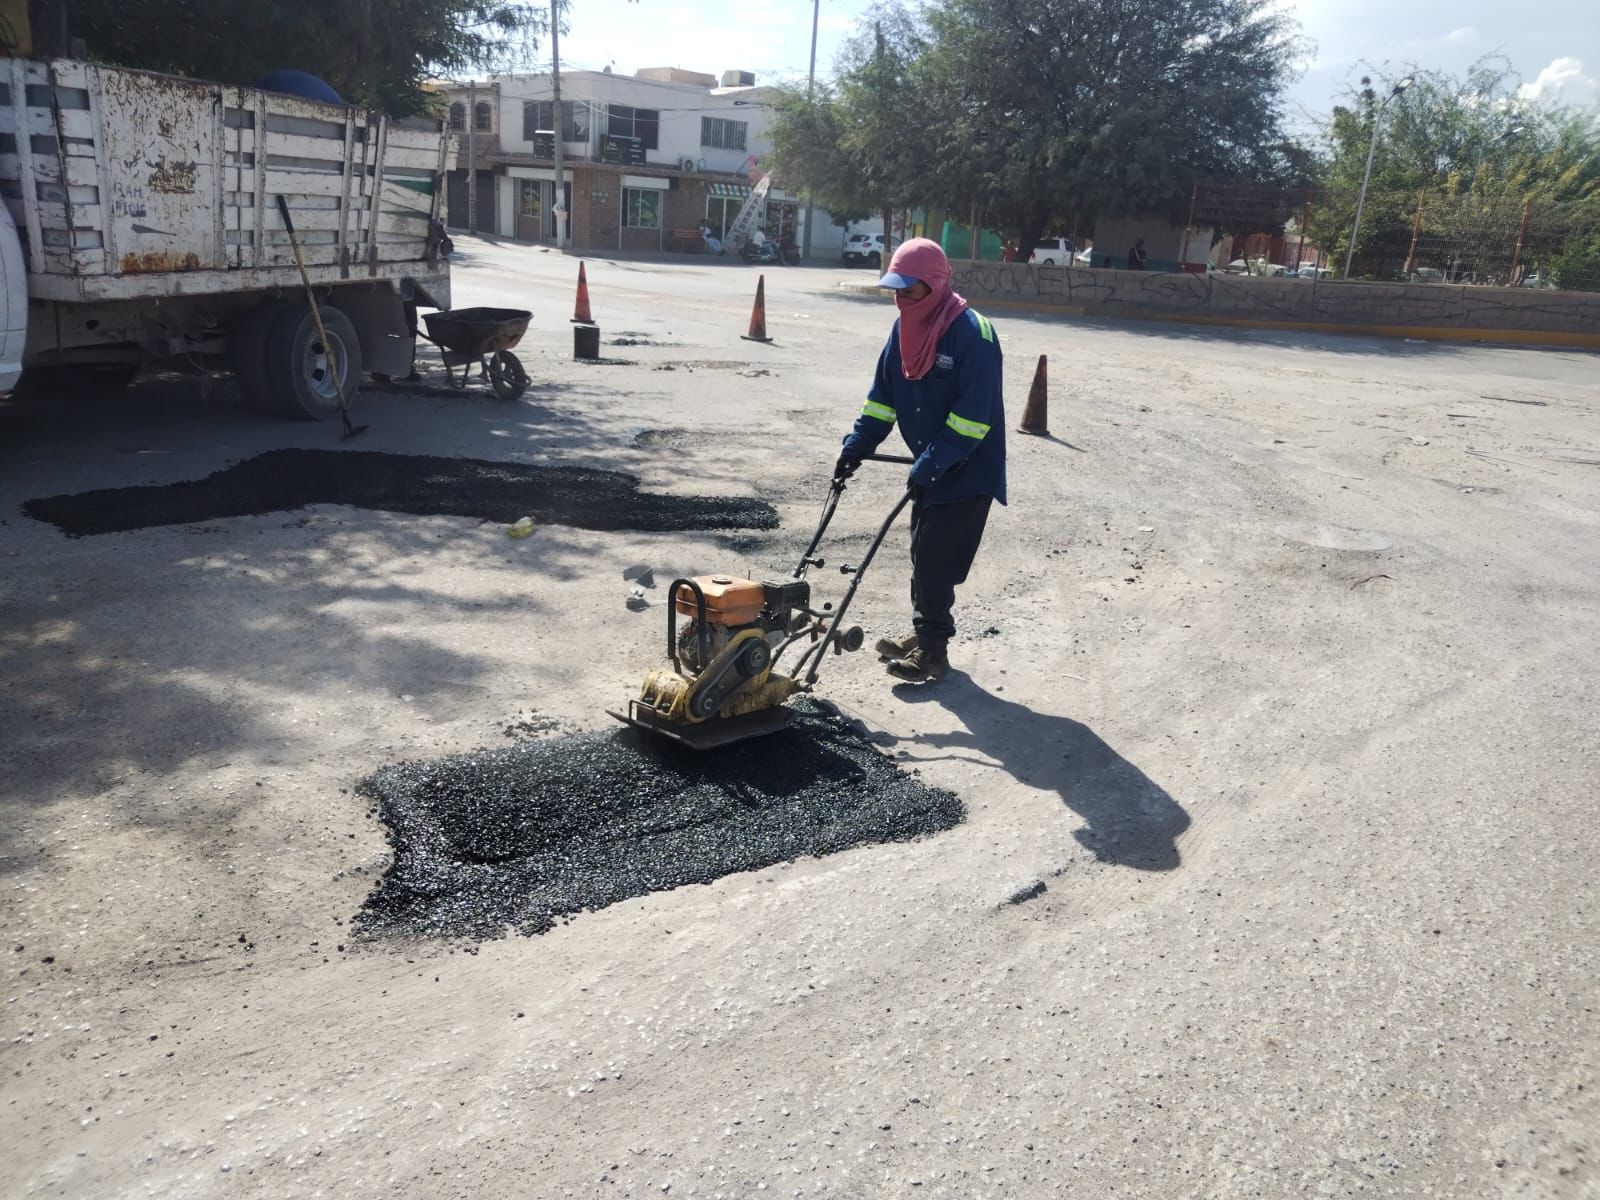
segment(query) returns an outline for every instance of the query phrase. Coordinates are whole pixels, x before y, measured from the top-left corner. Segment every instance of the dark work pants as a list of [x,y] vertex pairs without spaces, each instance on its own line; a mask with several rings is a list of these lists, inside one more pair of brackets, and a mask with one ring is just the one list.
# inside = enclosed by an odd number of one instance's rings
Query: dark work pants
[[930,504],[915,499],[911,515],[911,552],[912,564],[911,595],[914,628],[920,648],[942,654],[955,631],[952,613],[956,587],[965,582],[983,536],[992,501],[987,495],[948,503]]

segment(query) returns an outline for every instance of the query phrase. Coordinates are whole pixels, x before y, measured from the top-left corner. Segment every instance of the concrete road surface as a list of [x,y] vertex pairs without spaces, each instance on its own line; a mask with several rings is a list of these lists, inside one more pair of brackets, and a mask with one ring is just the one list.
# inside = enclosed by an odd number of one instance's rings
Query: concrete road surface
[[[469,945],[354,941],[348,925],[390,858],[383,830],[352,787],[384,763],[599,727],[661,657],[662,609],[629,612],[623,570],[765,572],[786,566],[810,533],[839,440],[859,408],[893,308],[837,289],[865,272],[787,268],[766,273],[769,346],[744,341],[756,273],[729,261],[588,262],[606,363],[570,359],[574,260],[536,249],[462,239],[456,303],[533,307],[524,356],[535,387],[516,405],[448,388],[434,362],[421,384],[362,394],[363,449],[625,468],[652,490],[765,497],[781,511],[778,536],[600,533],[550,526],[514,541],[496,523],[324,507],[73,539],[21,514],[26,499],[93,488],[190,480],[275,446],[341,447],[335,425],[278,424],[235,409],[229,384],[155,381],[121,396],[37,397],[0,406],[0,772],[6,928],[0,1194],[57,1197],[1147,1197],[1174,1200],[1296,1196],[1589,1197],[1600,1195],[1600,921],[1595,888],[1600,767],[1600,359],[1577,354],[1065,320],[998,310],[1013,426],[1039,354],[1050,355],[1050,438],[1009,435],[1012,505],[997,513],[959,608],[954,675],[934,689],[894,688],[870,653],[829,660],[822,690],[908,768],[965,798],[967,823],[924,841],[851,851],[618,904],[536,936]],[[857,611],[870,639],[907,629],[905,534],[897,530],[862,588]],[[904,478],[866,468],[841,505],[833,554],[858,555]]]

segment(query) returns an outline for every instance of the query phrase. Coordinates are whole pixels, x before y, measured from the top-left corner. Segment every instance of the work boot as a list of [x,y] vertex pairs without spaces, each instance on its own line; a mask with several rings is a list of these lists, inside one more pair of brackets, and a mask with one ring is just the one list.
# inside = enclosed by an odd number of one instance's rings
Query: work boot
[[918,644],[917,634],[913,633],[899,639],[887,638],[880,638],[875,645],[875,649],[880,658],[890,660],[896,660],[904,658],[916,648]]
[[932,682],[943,678],[948,674],[950,667],[947,655],[944,651],[932,651],[918,646],[902,657],[890,662],[888,672],[897,678],[912,682]]

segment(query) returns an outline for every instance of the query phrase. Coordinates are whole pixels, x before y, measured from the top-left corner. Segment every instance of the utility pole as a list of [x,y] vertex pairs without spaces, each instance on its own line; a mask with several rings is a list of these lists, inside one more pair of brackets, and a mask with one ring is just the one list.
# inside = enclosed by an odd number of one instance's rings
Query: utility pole
[[[814,103],[814,86],[817,42],[820,8],[820,0],[813,0],[813,21],[808,78],[808,104]],[[810,258],[812,247],[812,227],[814,219],[814,198],[808,194],[806,201],[806,219],[802,250],[802,259]]]
[[553,210],[555,219],[556,244],[558,249],[564,249],[567,243],[566,230],[567,215],[564,204],[563,167],[562,157],[564,132],[561,105],[559,51],[559,0],[551,0],[551,38],[553,61],[553,125],[555,130],[553,155],[554,173],[554,193]]
[[468,174],[467,185],[468,207],[468,233],[476,237],[478,230],[477,174],[475,129],[476,117],[475,80],[470,80],[468,88],[467,119],[468,147]]

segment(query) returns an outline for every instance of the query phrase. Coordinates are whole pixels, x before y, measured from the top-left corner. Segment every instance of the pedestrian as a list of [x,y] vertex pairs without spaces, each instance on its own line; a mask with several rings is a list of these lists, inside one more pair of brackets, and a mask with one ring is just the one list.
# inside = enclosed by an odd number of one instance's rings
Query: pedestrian
[[717,237],[707,221],[703,221],[699,227],[699,232],[708,251],[719,255],[724,253],[723,243]]
[[949,673],[948,644],[956,631],[952,613],[956,587],[965,582],[983,536],[992,501],[1006,502],[1002,353],[994,326],[952,289],[950,264],[939,244],[919,237],[899,246],[878,286],[894,290],[899,316],[880,355],[869,396],[836,464],[835,478],[848,479],[896,425],[916,459],[910,471],[912,635],[878,640],[876,647],[894,677],[919,682],[937,680]]
[[1145,270],[1148,258],[1147,253],[1144,248],[1144,239],[1138,238],[1128,253],[1128,270]]

